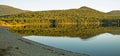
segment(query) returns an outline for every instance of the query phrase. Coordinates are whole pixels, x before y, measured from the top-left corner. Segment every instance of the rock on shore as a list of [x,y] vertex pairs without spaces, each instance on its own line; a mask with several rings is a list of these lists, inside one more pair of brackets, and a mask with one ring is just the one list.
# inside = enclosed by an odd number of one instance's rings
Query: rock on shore
[[11,33],[4,28],[0,27],[0,56],[89,56],[85,54],[75,53],[68,51],[67,51],[60,49],[48,46],[43,44],[39,44],[35,42],[25,39],[20,36],[14,35],[16,34]]

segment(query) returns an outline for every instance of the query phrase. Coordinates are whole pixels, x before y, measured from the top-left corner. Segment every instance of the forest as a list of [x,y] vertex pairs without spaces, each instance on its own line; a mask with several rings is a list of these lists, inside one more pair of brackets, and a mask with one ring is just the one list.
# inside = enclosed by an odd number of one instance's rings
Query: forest
[[50,22],[54,20],[56,23],[54,24],[87,24],[85,25],[89,24],[87,25],[92,24],[105,24],[105,22],[106,20],[112,23],[119,23],[120,16],[118,15],[114,15],[107,13],[101,12],[91,8],[87,7],[83,6],[85,7],[83,7],[76,9],[61,10],[57,10],[41,11],[33,11],[35,12],[31,11],[28,11],[23,13],[8,15],[0,16],[0,24],[1,26],[5,26],[20,25],[30,25],[34,24],[32,25],[37,24],[37,25],[42,24],[47,24],[49,25],[53,22]]
[[[8,15],[8,14],[5,15],[1,15],[0,18],[0,26],[13,26],[8,28],[10,29],[8,29],[8,30],[15,33],[22,35],[35,35],[52,36],[65,36],[80,37],[84,39],[91,37],[91,36],[95,36],[97,34],[109,32],[111,33],[115,33],[120,32],[116,29],[120,29],[120,15],[116,14],[116,12],[114,11],[107,13],[102,12],[88,7],[83,6],[85,7],[83,7],[76,9],[61,10],[57,10],[41,11],[23,11],[25,12],[23,14],[21,9],[20,11],[22,12],[18,13],[13,14],[15,13],[13,13]],[[116,30],[118,32],[112,32],[112,30]],[[11,10],[13,11],[12,8]],[[19,11],[18,8],[17,10]]]

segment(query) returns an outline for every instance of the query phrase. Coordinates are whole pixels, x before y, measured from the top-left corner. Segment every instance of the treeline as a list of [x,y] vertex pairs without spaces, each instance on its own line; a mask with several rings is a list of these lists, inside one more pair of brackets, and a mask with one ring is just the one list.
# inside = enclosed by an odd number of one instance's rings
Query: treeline
[[50,23],[50,20],[56,20],[57,23],[63,23],[61,24],[68,23],[75,23],[79,24],[84,23],[82,24],[86,23],[90,23],[94,22],[98,24],[102,22],[99,22],[104,19],[110,20],[113,19],[120,19],[120,16],[115,16],[105,13],[99,11],[86,7],[81,7],[83,8],[76,9],[62,10],[44,11],[29,12],[13,15],[10,15],[0,16],[0,21],[2,22],[6,22],[6,24],[15,24],[13,25],[18,24],[29,24],[34,23],[32,24],[37,23]]

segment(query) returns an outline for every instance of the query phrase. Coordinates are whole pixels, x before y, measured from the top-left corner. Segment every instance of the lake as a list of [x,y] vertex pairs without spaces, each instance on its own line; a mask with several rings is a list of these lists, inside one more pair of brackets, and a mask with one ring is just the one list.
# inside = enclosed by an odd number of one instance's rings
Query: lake
[[92,56],[120,56],[120,29],[119,24],[117,25],[105,25],[91,24],[85,25],[87,24],[57,24],[59,25],[53,24],[55,25],[32,25],[22,26],[18,26],[10,27],[8,30],[12,32],[17,34],[18,35],[22,35],[23,37],[24,38],[40,43],[51,46],[62,49],[69,51],[80,53],[83,53],[88,54]]
[[84,40],[78,37],[74,38],[68,37],[59,37],[45,36],[24,36],[24,38],[34,41],[40,43],[44,44],[58,48],[60,48],[66,50],[75,52],[80,53],[84,53],[88,54],[92,56],[120,56],[120,43],[119,45],[120,41],[120,35],[114,35],[107,33],[103,33],[105,34],[101,34],[93,37],[89,39]]

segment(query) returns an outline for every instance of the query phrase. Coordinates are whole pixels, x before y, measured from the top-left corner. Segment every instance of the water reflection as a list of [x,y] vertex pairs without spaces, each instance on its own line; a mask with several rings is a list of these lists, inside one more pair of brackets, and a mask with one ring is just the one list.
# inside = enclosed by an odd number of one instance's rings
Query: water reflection
[[[50,23],[48,24],[39,24],[35,25],[37,24],[22,26],[18,26],[10,27],[8,30],[14,33],[24,36],[24,38],[25,38],[38,42],[48,45],[63,49],[76,52],[80,53],[84,53],[88,54],[92,56],[120,56],[120,35],[113,35],[116,34],[120,34],[120,20],[101,20],[100,22],[92,21],[92,20],[88,22],[89,21],[82,21],[82,23],[56,23],[58,22],[54,20],[50,20]],[[103,34],[104,33],[106,34]],[[65,37],[66,36],[68,37]]]
[[79,37],[83,39],[86,39],[99,34],[104,33],[105,33],[120,34],[120,28],[119,26],[118,28],[119,24],[112,24],[110,25],[105,23],[99,24],[68,24],[70,23],[66,24],[56,24],[54,20],[50,22],[52,23],[50,24],[45,24],[33,25],[19,26],[10,27],[9,30],[10,31],[16,33],[20,35],[26,36],[30,35],[34,35],[47,36],[66,36],[75,37]]

